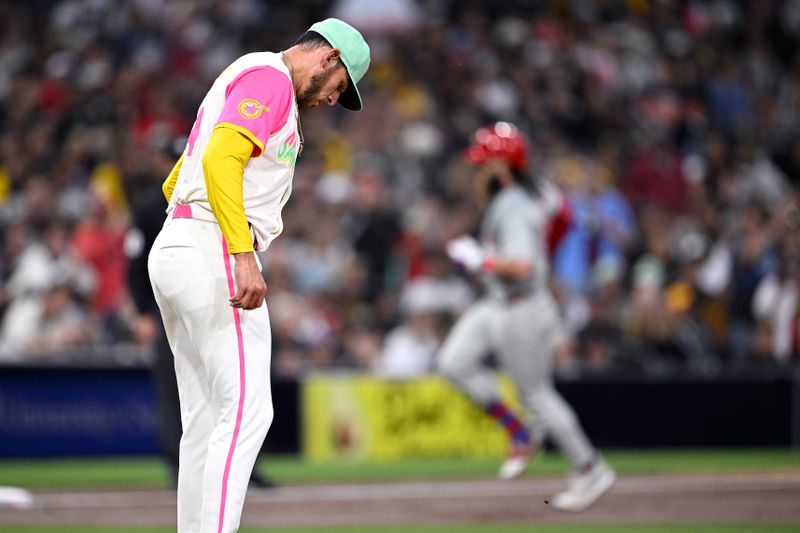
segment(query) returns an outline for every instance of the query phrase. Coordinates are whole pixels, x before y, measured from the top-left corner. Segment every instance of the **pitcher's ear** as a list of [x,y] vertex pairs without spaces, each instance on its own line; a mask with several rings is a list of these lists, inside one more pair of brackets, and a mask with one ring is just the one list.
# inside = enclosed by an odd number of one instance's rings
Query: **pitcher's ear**
[[340,57],[341,54],[339,49],[335,48],[331,48],[324,56],[322,66],[324,67],[328,67],[329,63],[336,63]]

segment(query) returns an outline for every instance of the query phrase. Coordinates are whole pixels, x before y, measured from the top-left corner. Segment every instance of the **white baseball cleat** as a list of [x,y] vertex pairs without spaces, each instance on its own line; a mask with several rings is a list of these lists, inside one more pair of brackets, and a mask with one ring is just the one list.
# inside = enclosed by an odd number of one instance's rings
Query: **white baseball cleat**
[[518,445],[513,447],[506,460],[501,466],[498,472],[498,479],[503,480],[511,480],[516,478],[524,473],[534,454],[532,445]]
[[551,501],[551,505],[558,510],[578,512],[588,509],[595,501],[612,487],[616,479],[616,474],[603,459],[599,458],[587,473],[572,476],[567,489],[555,495]]

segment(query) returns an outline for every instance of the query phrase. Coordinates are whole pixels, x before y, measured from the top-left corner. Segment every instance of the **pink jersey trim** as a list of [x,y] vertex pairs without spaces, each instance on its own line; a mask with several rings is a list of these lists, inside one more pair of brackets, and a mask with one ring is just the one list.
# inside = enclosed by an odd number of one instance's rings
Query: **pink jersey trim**
[[[243,407],[245,395],[245,367],[243,338],[239,313],[237,308],[232,308],[237,339],[239,364],[239,374],[240,388],[236,419],[232,438],[227,457],[223,475],[218,528],[218,533],[222,532],[229,474],[238,436],[240,430],[243,411]],[[235,295],[234,283],[228,250],[228,245],[224,235],[222,238],[222,249],[230,297]]]
[[226,86],[224,106],[214,125],[225,123],[232,124],[247,131],[264,146],[271,135],[277,132],[288,122],[294,96],[293,84],[287,74],[271,66],[256,66],[244,70]]

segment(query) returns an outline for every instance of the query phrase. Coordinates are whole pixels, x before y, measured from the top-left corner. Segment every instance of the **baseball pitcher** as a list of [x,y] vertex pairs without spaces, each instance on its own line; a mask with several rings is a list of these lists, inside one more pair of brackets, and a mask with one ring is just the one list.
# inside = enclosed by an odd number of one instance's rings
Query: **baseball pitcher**
[[282,231],[281,211],[290,195],[295,163],[303,144],[298,112],[326,103],[360,111],[362,104],[356,85],[369,67],[370,50],[358,31],[338,19],[327,19],[311,26],[292,47],[280,53],[250,53],[236,60],[216,79],[200,106],[184,152],[164,184],[168,216],[149,254],[148,270],[174,359],[179,393],[183,434],[180,443],[178,485],[178,532],[228,533],[238,530],[249,476],[273,417],[270,382],[271,333],[265,297],[266,287],[255,251],[263,251]]

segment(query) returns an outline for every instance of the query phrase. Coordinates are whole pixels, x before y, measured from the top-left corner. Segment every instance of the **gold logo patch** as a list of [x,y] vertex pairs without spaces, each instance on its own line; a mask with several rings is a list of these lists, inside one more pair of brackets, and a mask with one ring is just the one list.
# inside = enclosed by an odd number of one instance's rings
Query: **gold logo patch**
[[260,104],[256,99],[248,98],[241,101],[238,107],[239,112],[244,119],[253,119],[261,116],[262,112],[270,112],[269,106]]

